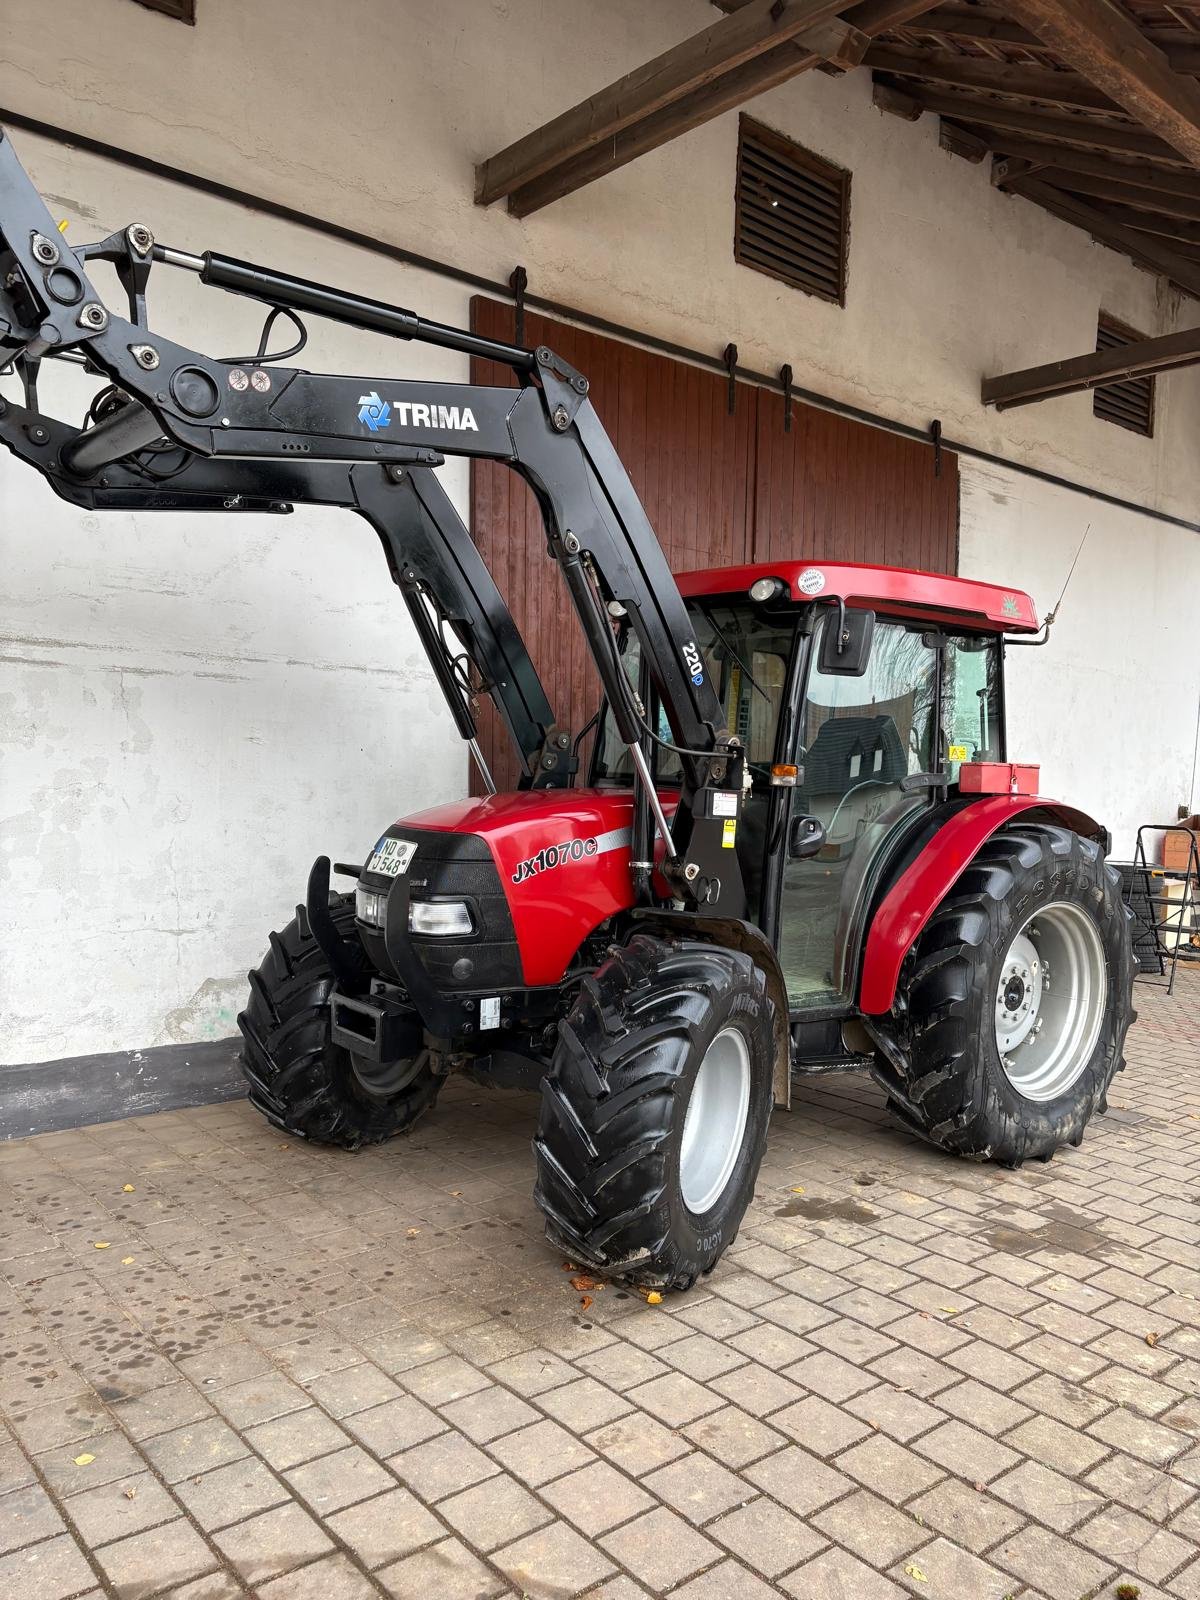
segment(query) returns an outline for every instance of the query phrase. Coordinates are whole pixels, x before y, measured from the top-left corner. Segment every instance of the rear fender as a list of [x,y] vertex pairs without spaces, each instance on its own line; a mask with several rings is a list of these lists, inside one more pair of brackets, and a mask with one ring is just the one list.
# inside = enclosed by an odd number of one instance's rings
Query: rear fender
[[983,797],[952,814],[889,888],[874,914],[864,949],[859,988],[859,1010],[870,1017],[889,1013],[894,1001],[901,964],[930,917],[989,837],[1019,816],[1056,822],[1083,836],[1108,841],[1105,829],[1090,816],[1066,804],[1039,796],[997,795]]
[[760,929],[742,919],[709,917],[703,914],[654,908],[639,908],[630,913],[638,929],[660,928],[666,935],[710,942],[745,952],[763,970],[775,1013],[774,1102],[777,1107],[790,1109],[791,1067],[791,1044],[787,992],[777,953]]

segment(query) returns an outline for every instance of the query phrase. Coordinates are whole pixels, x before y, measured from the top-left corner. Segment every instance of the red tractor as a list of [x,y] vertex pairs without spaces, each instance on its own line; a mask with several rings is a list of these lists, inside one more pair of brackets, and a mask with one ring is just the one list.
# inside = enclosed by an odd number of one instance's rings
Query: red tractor
[[[209,252],[199,257],[158,244],[141,224],[92,245],[67,247],[5,141],[0,140],[0,358],[24,379],[23,404],[0,400],[0,439],[80,507],[285,513],[297,502],[344,506],[369,519],[488,795],[408,816],[387,828],[360,863],[332,868],[355,884],[332,893],[330,860],[318,858],[296,918],[272,937],[240,1021],[251,1101],[283,1130],[352,1148],[408,1130],[454,1070],[541,1089],[535,1194],[551,1236],[577,1261],[638,1283],[684,1288],[712,1269],[735,1235],[754,1188],[773,1104],[787,1104],[792,1073],[863,1067],[881,1083],[900,1122],[946,1151],[1014,1166],[1079,1140],[1121,1063],[1134,975],[1128,921],[1102,826],[1081,812],[1036,793],[1037,769],[1011,763],[1004,739],[1003,655],[1006,636],[1038,634],[1032,602],[1017,590],[898,569],[794,561],[673,576],[587,395],[588,381],[548,350],[505,345],[360,297]],[[585,774],[578,753],[583,737],[559,726],[514,622],[434,470],[449,453],[502,460],[531,484],[604,692]],[[507,363],[518,389],[308,374],[266,351],[269,325],[309,313]],[[145,283],[156,260],[272,307],[256,358],[218,361],[150,333]],[[107,381],[80,427],[42,414],[35,380],[44,356],[79,360]],[[518,790],[496,794],[478,745],[474,708],[483,693],[492,699],[521,760]],[[128,319],[108,310],[86,276],[90,258],[113,262],[130,299]]]

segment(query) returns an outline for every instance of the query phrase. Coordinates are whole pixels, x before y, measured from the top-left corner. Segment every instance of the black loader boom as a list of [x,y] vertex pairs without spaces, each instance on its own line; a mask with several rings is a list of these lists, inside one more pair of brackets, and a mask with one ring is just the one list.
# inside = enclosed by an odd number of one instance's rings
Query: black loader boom
[[[345,506],[373,525],[460,732],[482,765],[470,699],[488,691],[519,753],[526,787],[569,786],[577,766],[570,731],[559,726],[512,617],[434,470],[449,454],[503,461],[530,483],[543,513],[551,556],[560,567],[635,775],[634,873],[642,900],[651,903],[652,822],[667,846],[661,869],[677,905],[706,917],[741,919],[746,902],[735,852],[720,849],[723,823],[740,812],[744,772],[741,742],[728,731],[675,580],[633,487],[589,399],[587,380],[544,346],[530,351],[425,319],[407,310],[217,254],[196,255],[160,244],[142,223],[80,247],[66,243],[4,134],[0,133],[0,368],[20,376],[24,403],[0,398],[0,442],[44,477],[61,497],[84,508],[286,513],[297,503]],[[518,389],[314,373],[284,363],[302,347],[304,313],[506,364],[518,376]],[[146,290],[156,263],[195,272],[205,284],[263,301],[271,310],[258,357],[240,361],[216,359],[155,334],[148,323]],[[626,618],[639,643],[649,686],[665,714],[683,771],[679,804],[669,822],[651,780],[647,755],[659,734],[621,666],[615,639],[617,620]],[[80,426],[47,416],[38,402],[38,369],[47,358],[72,361],[109,382]],[[128,316],[107,307],[87,275],[93,260],[112,263],[128,298]],[[299,326],[301,341],[277,360],[264,349],[269,328],[282,313]]]

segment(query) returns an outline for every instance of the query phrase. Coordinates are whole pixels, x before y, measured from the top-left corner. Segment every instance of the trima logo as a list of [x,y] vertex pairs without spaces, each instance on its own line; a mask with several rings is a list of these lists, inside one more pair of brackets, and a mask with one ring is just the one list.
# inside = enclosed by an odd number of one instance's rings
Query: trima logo
[[382,399],[377,392],[373,391],[359,398],[358,420],[374,432],[388,426],[394,413],[400,427],[418,427],[452,431],[480,431],[471,408],[418,402],[389,402]]
[[390,421],[390,407],[387,401],[383,400],[376,391],[359,397],[358,421],[374,432],[387,427]]

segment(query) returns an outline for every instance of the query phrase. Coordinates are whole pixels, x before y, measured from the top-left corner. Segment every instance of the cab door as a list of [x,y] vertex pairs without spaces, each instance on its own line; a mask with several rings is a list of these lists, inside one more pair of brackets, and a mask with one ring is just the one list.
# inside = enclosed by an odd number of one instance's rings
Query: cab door
[[[779,955],[792,1009],[839,1009],[850,1002],[854,963],[849,944],[860,902],[869,889],[870,870],[880,851],[930,803],[932,791],[926,784],[907,782],[932,770],[938,746],[938,650],[918,629],[879,619],[864,671],[858,676],[824,670],[821,657],[826,630],[839,626],[837,613],[825,610],[815,630],[795,732],[793,759],[798,769],[782,843],[784,855],[779,902]],[[798,858],[801,817],[814,817],[824,830],[824,843],[815,855]]]

